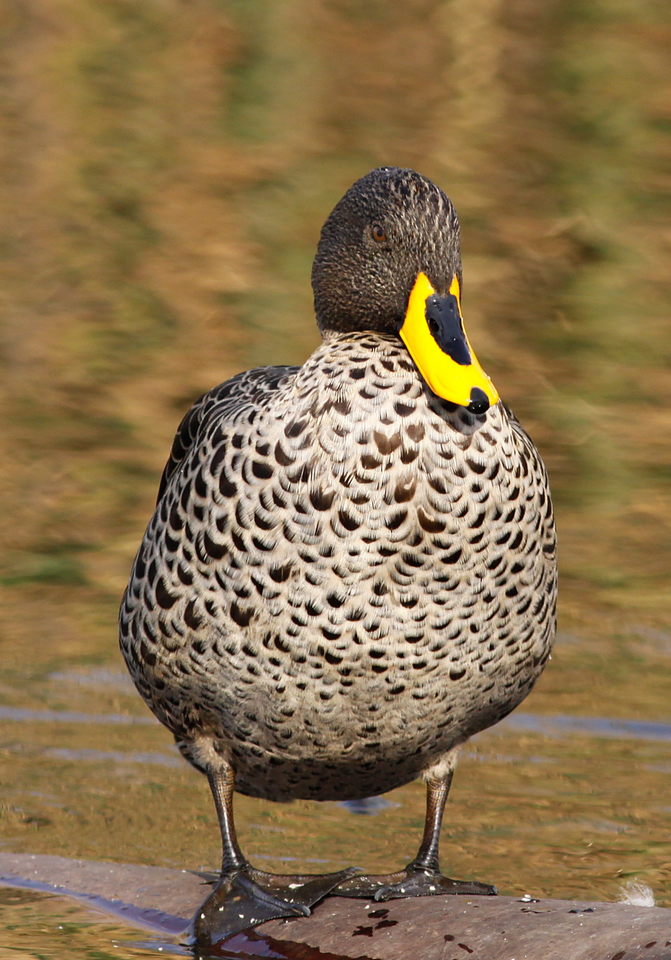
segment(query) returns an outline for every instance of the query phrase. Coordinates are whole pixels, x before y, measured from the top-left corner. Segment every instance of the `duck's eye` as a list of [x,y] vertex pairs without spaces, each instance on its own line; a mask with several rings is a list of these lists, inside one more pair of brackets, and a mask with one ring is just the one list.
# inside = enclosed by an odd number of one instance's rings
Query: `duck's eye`
[[374,241],[378,243],[383,243],[388,239],[387,234],[384,228],[381,224],[377,223],[373,223],[370,229],[371,236]]

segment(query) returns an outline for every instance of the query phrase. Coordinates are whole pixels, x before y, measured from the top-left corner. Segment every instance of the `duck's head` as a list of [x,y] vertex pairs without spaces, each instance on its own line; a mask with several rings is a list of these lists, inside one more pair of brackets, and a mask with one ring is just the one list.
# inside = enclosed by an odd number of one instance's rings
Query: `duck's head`
[[413,170],[382,166],[356,182],[338,203],[323,226],[312,273],[316,318],[322,333],[374,331],[400,336],[430,389],[442,398],[481,414],[499,400],[497,391],[481,367],[465,334],[461,312],[461,266],[458,217],[450,200],[436,185]]

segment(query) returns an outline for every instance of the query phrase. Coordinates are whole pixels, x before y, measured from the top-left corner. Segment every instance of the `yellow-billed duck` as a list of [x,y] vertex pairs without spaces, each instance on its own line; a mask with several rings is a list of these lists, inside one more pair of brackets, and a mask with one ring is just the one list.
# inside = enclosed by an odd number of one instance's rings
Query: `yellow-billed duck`
[[[506,408],[476,358],[462,324],[459,225],[453,204],[436,185],[412,170],[382,166],[354,183],[323,226],[312,273],[316,318],[324,340],[301,367],[264,367],[241,373],[203,395],[183,418],[161,481],[157,506],[138,552],[121,609],[121,647],[135,684],[155,715],[171,730],[184,757],[209,778],[224,842],[221,878],[194,920],[195,940],[204,945],[272,917],[303,915],[329,892],[380,899],[452,893],[494,893],[493,886],[444,878],[439,869],[437,842],[458,746],[514,709],[530,690],[548,658],[555,628],[555,535],[547,476],[536,447]],[[277,877],[251,867],[236,840],[232,808],[233,790],[271,800],[346,800],[388,791],[421,776],[428,786],[425,832],[415,859],[402,872],[384,877],[353,876],[351,870],[324,876]]]

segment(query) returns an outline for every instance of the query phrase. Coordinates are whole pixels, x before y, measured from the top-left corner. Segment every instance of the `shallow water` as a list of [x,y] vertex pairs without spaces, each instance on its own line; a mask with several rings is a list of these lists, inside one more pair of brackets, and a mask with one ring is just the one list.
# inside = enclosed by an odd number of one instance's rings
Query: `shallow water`
[[[671,724],[591,715],[547,714],[524,709],[470,742],[462,756],[448,809],[443,858],[452,875],[495,882],[503,894],[615,900],[622,896],[623,886],[633,879],[649,884],[659,905],[671,905],[671,806],[667,789],[671,770]],[[216,869],[218,855],[216,823],[205,782],[182,762],[167,733],[143,709],[121,669],[88,672],[82,667],[40,679],[43,708],[6,708],[0,715],[4,759],[2,849],[200,869]],[[332,871],[352,863],[380,872],[397,866],[411,857],[422,830],[423,788],[412,783],[365,808],[350,804],[298,802],[281,806],[238,796],[236,804],[242,841],[253,861],[270,870]],[[135,956],[140,937],[66,901],[51,897],[15,900],[3,903],[0,944],[29,944],[37,956],[48,943],[51,956],[89,956],[95,942]],[[542,687],[526,703],[541,710],[552,704],[552,691]],[[66,948],[57,933],[62,925],[78,925]],[[65,697],[77,709],[65,710],[45,706]],[[110,712],[106,702],[112,687],[119,712]],[[555,660],[570,656],[571,645],[559,645]],[[169,948],[170,938],[158,939],[149,949]]]
[[24,960],[28,958],[90,958],[96,960],[154,956],[158,954],[175,955],[189,955],[173,938],[144,934],[121,922],[116,921],[95,908],[95,904],[84,905],[73,900],[36,891],[2,887],[0,891],[0,912],[4,942],[0,942],[0,957]]
[[[179,2],[38,0],[6,6],[0,26],[9,39],[2,61],[5,185],[0,185],[0,209],[11,229],[0,245],[3,301],[3,411],[0,531],[0,850],[172,866],[214,869],[220,852],[208,787],[179,757],[167,734],[147,713],[122,670],[116,648],[115,613],[176,423],[193,396],[240,369],[260,363],[300,362],[316,342],[308,278],[320,222],[347,185],[372,166],[390,162],[417,167],[450,191],[462,217],[467,324],[478,355],[543,451],[552,476],[561,547],[560,642],[545,674],[521,710],[465,747],[447,812],[443,858],[451,874],[494,882],[506,893],[615,899],[632,878],[650,885],[659,904],[671,906],[671,473],[668,450],[671,421],[668,242],[669,80],[665,12],[652,0],[605,0],[588,4],[523,0],[409,0],[404,4],[254,0]],[[423,823],[423,789],[413,783],[371,804],[271,804],[240,797],[236,803],[242,840],[251,858],[267,869],[336,869],[353,862],[375,871],[396,867],[413,855]],[[0,957],[103,958],[159,952],[129,927],[44,893],[0,889]]]

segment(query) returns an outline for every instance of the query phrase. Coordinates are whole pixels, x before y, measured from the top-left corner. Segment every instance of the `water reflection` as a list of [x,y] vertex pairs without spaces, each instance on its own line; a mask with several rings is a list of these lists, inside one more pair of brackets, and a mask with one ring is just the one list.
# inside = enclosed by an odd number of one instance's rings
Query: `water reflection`
[[553,736],[565,736],[571,734],[590,734],[594,736],[627,739],[671,741],[671,724],[636,721],[625,721],[604,717],[588,717],[555,715],[551,716],[541,716],[518,712],[505,719],[504,726],[517,730],[537,732]]
[[51,960],[69,960],[74,957],[89,960],[101,960],[113,957],[124,960],[165,953],[190,956],[190,952],[167,938],[132,942],[132,929],[122,921],[109,920],[87,906],[56,896],[26,890],[3,887],[0,891],[1,938],[0,945],[3,955],[15,957],[47,957]]
[[0,706],[0,719],[15,722],[21,722],[30,721],[40,723],[60,723],[83,724],[142,725],[152,724],[153,720],[149,717],[144,716],[140,717],[118,714],[89,714],[73,711],[64,710],[60,711],[36,710],[37,709]]

